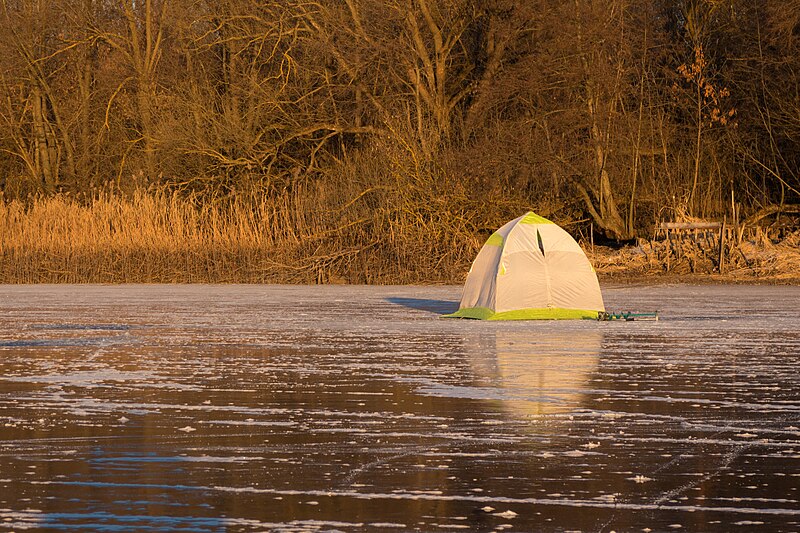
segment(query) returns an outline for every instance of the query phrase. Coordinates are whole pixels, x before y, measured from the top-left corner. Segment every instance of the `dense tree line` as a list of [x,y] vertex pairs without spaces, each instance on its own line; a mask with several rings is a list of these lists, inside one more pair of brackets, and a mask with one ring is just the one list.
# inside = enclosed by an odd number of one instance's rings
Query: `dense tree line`
[[355,201],[371,201],[369,192],[392,186],[418,203],[440,202],[452,213],[486,202],[531,206],[560,220],[591,220],[610,237],[624,240],[650,228],[655,221],[683,216],[722,217],[741,206],[745,213],[800,201],[800,0],[279,0],[3,0],[0,9],[0,184],[6,199],[59,192],[88,196],[106,187],[125,192],[156,186],[217,198],[257,191],[259,195],[279,195],[298,187],[325,187]]

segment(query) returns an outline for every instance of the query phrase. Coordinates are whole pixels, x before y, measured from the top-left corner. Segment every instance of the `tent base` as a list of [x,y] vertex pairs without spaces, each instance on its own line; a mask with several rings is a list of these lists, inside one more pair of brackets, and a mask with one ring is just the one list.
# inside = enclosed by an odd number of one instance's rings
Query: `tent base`
[[593,310],[565,309],[561,308],[538,308],[522,309],[510,311],[496,312],[488,308],[477,307],[475,308],[463,308],[451,314],[442,316],[445,318],[461,318],[487,320],[557,320],[584,319],[597,320],[599,311]]

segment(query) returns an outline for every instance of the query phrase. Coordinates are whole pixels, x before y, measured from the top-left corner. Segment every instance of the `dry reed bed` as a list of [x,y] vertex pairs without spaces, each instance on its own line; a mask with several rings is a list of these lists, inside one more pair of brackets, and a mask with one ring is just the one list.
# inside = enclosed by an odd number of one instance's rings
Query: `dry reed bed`
[[324,190],[297,189],[271,198],[256,195],[202,204],[174,194],[138,192],[127,198],[117,195],[103,195],[85,204],[63,196],[36,199],[26,205],[19,202],[0,203],[0,283],[99,283],[228,282],[251,283],[276,282],[303,283],[400,283],[452,281],[462,275],[481,242],[429,206],[411,210],[400,207],[390,210],[376,206],[387,204],[362,193],[338,206]]

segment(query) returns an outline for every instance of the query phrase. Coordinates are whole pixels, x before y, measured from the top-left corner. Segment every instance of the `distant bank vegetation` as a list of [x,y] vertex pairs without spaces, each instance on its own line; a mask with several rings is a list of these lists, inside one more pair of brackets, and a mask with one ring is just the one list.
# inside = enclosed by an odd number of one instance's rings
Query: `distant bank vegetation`
[[459,280],[488,233],[529,208],[558,222],[587,243],[591,232],[617,242],[652,236],[657,223],[668,220],[751,220],[772,225],[776,236],[795,226],[800,196],[800,3],[759,0],[529,0],[323,0],[319,1],[193,0],[26,0],[0,3],[0,276],[2,281],[191,281],[401,282]]

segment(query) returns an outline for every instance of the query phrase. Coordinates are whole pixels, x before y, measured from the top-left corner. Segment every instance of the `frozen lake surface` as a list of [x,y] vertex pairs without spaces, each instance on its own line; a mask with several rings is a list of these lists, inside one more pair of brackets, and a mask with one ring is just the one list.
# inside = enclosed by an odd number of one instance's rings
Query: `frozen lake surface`
[[0,286],[0,530],[143,531],[672,531],[799,531],[800,523],[800,287],[678,286],[603,288],[609,310],[660,310],[660,322],[483,322],[440,319],[457,306],[460,287],[224,286]]

